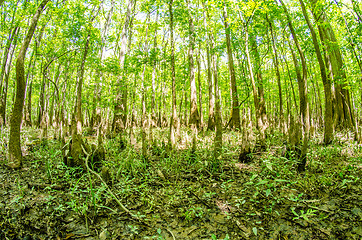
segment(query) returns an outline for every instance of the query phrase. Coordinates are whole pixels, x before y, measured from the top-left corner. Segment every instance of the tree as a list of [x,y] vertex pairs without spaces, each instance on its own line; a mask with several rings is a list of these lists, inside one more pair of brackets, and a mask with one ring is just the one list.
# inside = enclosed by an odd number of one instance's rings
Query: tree
[[190,1],[188,0],[187,6],[188,4],[189,26],[189,52],[188,56],[189,60],[189,67],[190,89],[190,116],[189,125],[191,125],[194,129],[195,125],[198,130],[200,127],[200,116],[197,105],[197,94],[195,76],[194,58],[195,40],[195,36],[194,25],[192,15],[192,10],[190,6]]
[[[117,95],[116,102],[114,110],[114,116],[112,126],[113,131],[117,133],[121,132],[126,127],[127,117],[127,93],[126,89],[125,80],[120,77],[119,75],[117,84],[119,89]],[[126,52],[127,44],[127,38],[130,38],[130,34],[132,30],[130,27],[133,24],[130,24],[131,20],[132,8],[134,9],[136,2],[135,0],[129,0],[127,6],[127,10],[121,36],[121,43],[119,57],[119,64],[121,69],[124,69],[125,56]]]
[[40,4],[32,19],[26,36],[23,42],[19,53],[17,58],[16,65],[16,81],[17,85],[15,102],[13,108],[12,115],[10,121],[10,132],[8,158],[8,166],[11,168],[17,168],[21,167],[22,161],[22,153],[20,143],[20,127],[22,119],[24,101],[25,87],[24,59],[28,48],[36,28],[39,19],[42,12],[49,0],[43,0]]
[[176,80],[175,69],[175,52],[174,31],[174,25],[173,10],[172,8],[173,4],[173,0],[170,0],[169,5],[170,25],[170,32],[171,52],[171,71],[172,91],[172,113],[170,123],[170,142],[171,146],[175,146],[176,142],[176,130],[178,133],[178,122],[176,108],[176,85],[175,78]]
[[230,82],[232,99],[231,124],[231,128],[240,129],[240,115],[237,90],[235,73],[233,56],[231,43],[230,30],[231,32],[229,25],[228,21],[229,21],[227,12],[227,8],[225,3],[224,1],[223,10],[223,18],[225,30],[226,40],[228,58],[228,62],[230,78]]
[[[297,75],[299,92],[300,104],[300,116],[303,132],[302,148],[297,148],[299,152],[299,156],[298,171],[302,172],[305,170],[306,158],[309,136],[310,123],[309,114],[308,96],[307,81],[307,67],[305,57],[302,50],[296,33],[293,26],[291,18],[285,4],[282,0],[279,0],[282,5],[285,14],[287,18],[288,26],[292,35],[294,43],[298,51],[301,60],[302,66],[302,75],[300,75],[300,68],[296,56],[291,46],[291,49],[294,63]],[[298,136],[292,136],[298,138],[299,134],[295,134]],[[297,124],[299,121],[299,117],[298,115]],[[299,128],[298,123],[296,128]],[[297,146],[292,146],[293,149]],[[298,139],[295,143],[298,143]],[[294,142],[292,145],[295,145]]]
[[309,19],[303,0],[299,0],[302,10],[303,15],[306,21],[312,37],[313,43],[316,53],[317,58],[319,65],[321,77],[323,82],[325,97],[325,103],[324,126],[324,143],[329,144],[333,141],[333,124],[332,107],[331,84],[331,79],[327,76],[325,64],[322,55],[317,38],[314,28]]

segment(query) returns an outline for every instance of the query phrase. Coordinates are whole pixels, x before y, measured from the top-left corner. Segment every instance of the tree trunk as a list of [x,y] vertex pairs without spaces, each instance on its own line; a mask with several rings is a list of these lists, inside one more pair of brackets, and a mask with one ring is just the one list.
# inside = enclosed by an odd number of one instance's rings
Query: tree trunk
[[212,69],[210,53],[210,35],[207,23],[207,10],[205,5],[203,2],[203,6],[204,10],[203,12],[204,16],[204,27],[206,30],[206,49],[207,69],[208,90],[209,101],[208,108],[208,123],[207,130],[209,130],[213,131],[215,128],[215,115],[214,111],[215,107],[214,86],[214,80],[212,76]]
[[228,22],[228,16],[226,6],[224,3],[223,10],[223,18],[225,31],[228,59],[229,72],[230,76],[230,81],[232,100],[231,118],[232,118],[230,125],[230,127],[235,129],[240,130],[240,113],[239,109],[238,96],[236,82],[235,72],[233,56],[231,43],[230,30]]
[[331,80],[327,75],[325,66],[321,52],[319,46],[316,34],[314,28],[309,19],[303,0],[299,0],[305,20],[306,20],[308,27],[311,32],[314,47],[316,52],[317,58],[319,65],[321,77],[323,82],[325,97],[325,112],[324,121],[325,119],[324,126],[324,142],[325,144],[329,144],[332,142],[333,138],[333,124],[332,105],[331,84]]
[[261,69],[261,66],[260,57],[256,40],[256,36],[252,36],[250,40],[252,47],[252,52],[254,57],[255,65],[254,69],[256,69],[255,76],[256,74],[256,82],[254,82],[254,84],[253,88],[257,88],[254,90],[257,91],[258,104],[254,106],[258,106],[256,109],[257,123],[257,127],[260,132],[259,142],[259,146],[261,150],[264,150],[266,146],[265,145],[266,134],[265,133],[268,126],[266,110],[266,106],[264,94],[264,87]]
[[32,51],[32,55],[31,55],[28,67],[28,72],[26,78],[26,85],[25,100],[26,102],[24,106],[24,122],[23,124],[28,126],[32,126],[31,107],[32,101],[31,101],[33,82],[33,78],[32,80],[34,74],[36,63],[36,58],[33,56],[36,56],[37,48],[36,48]]
[[198,70],[198,78],[197,76],[198,82],[198,99],[199,107],[200,123],[200,127],[202,130],[203,126],[203,116],[202,99],[202,94],[201,77],[201,64],[199,55],[201,50],[201,47],[199,43],[198,53],[197,51],[196,58]]
[[293,37],[294,42],[299,54],[301,60],[302,66],[302,76],[300,76],[299,67],[295,56],[294,51],[292,51],[297,73],[298,83],[300,102],[300,108],[301,122],[303,130],[304,130],[301,151],[299,155],[298,171],[301,172],[305,170],[306,158],[307,149],[309,138],[309,130],[310,126],[309,113],[308,99],[307,92],[308,94],[307,85],[307,68],[305,58],[303,52],[301,48],[296,34],[293,27],[290,15],[283,1],[279,0],[282,6],[287,17],[288,23],[289,28]]
[[[213,33],[209,33],[210,43],[210,49],[213,53],[211,57],[212,61],[212,67],[214,79],[214,83],[215,103],[215,126],[216,132],[214,140],[214,148],[213,161],[212,166],[214,170],[218,170],[220,166],[220,156],[222,153],[222,132],[223,128],[222,123],[221,106],[220,101],[220,95],[218,81],[218,70],[217,66],[218,64],[217,60],[217,56],[214,50],[215,42]],[[209,15],[208,17],[207,15],[208,20],[210,21]],[[207,14],[208,15],[208,11]]]
[[[142,147],[142,155],[145,159],[146,155],[147,146],[146,143],[146,123],[147,119],[146,110],[146,103],[145,82],[146,62],[146,60],[143,67],[143,70],[141,76],[141,127]],[[145,36],[145,43],[144,47],[143,52],[148,53],[148,33],[150,13],[148,13],[147,18],[147,24]],[[147,57],[146,55],[145,58]]]
[[[116,98],[116,102],[114,112],[114,116],[112,126],[113,132],[119,133],[123,131],[126,126],[127,118],[127,93],[125,79],[121,77],[119,77],[117,85],[118,85],[118,93]],[[121,69],[124,69],[124,62],[126,53],[127,43],[127,36],[130,37],[131,29],[132,25],[131,22],[132,6],[133,8],[133,12],[137,1],[134,0],[129,0],[123,29],[122,31],[121,38],[120,54],[119,59]]]
[[281,128],[283,134],[286,132],[285,127],[284,119],[283,100],[282,96],[281,79],[279,67],[279,61],[275,40],[273,29],[272,21],[267,17],[267,21],[269,22],[269,26],[271,35],[272,45],[274,54],[273,59],[277,79],[279,98],[279,128]]
[[197,94],[195,77],[194,56],[193,58],[195,46],[195,34],[193,21],[192,17],[192,13],[190,7],[189,2],[188,0],[188,4],[189,26],[189,52],[188,56],[189,60],[189,68],[190,90],[190,113],[189,124],[193,129],[194,124],[197,129],[200,129],[200,116],[198,111],[197,102]]
[[[5,126],[6,124],[6,110],[7,98],[8,84],[12,62],[13,57],[15,49],[17,44],[17,40],[16,37],[18,33],[20,28],[16,27],[12,33],[12,34],[8,40],[7,46],[8,46],[5,50],[3,64],[1,74],[1,76],[4,76],[4,83],[2,87],[1,89],[0,87],[0,126]],[[12,41],[14,40],[15,37],[15,40],[13,44]],[[0,81],[2,80],[1,78]]]
[[[99,103],[101,100],[102,85],[103,77],[103,73],[99,67],[97,70],[96,68],[96,78],[94,86],[94,93],[93,100],[92,113],[90,121],[90,128],[93,132],[94,127],[98,127],[101,122],[101,109],[99,105]],[[111,8],[108,13],[104,27],[103,32],[101,39],[100,50],[99,49],[100,61],[102,62],[104,55],[106,40],[107,35],[109,26],[110,25],[112,14],[113,16],[114,1],[112,0],[111,3]]]
[[[318,27],[321,40],[326,50],[326,62],[329,66],[330,72],[330,77],[333,82],[335,87],[335,98],[334,113],[336,114],[335,119],[335,127],[343,128],[347,127],[353,129],[355,136],[356,141],[358,137],[358,128],[355,120],[354,113],[351,103],[349,91],[347,87],[346,74],[344,69],[344,65],[339,45],[331,25],[328,20],[327,16],[323,11],[319,11],[319,8],[314,8],[312,12],[318,24]],[[316,4],[316,0],[311,0],[312,5]]]
[[[80,66],[77,86],[76,95],[76,104],[74,110],[74,116],[72,119],[72,141],[70,153],[71,157],[71,161],[70,166],[74,165],[75,166],[85,166],[82,158],[83,154],[82,147],[83,142],[82,137],[82,89],[84,77],[85,67],[85,63],[88,53],[90,41],[91,31],[90,29],[85,40],[84,50]],[[98,9],[89,21],[90,27],[97,15],[102,5],[99,5]]]
[[43,0],[40,4],[36,12],[31,21],[29,29],[27,34],[22,44],[16,63],[16,81],[17,85],[16,90],[16,97],[13,108],[12,115],[10,121],[10,128],[9,151],[8,166],[12,168],[19,168],[22,163],[22,153],[20,143],[20,127],[22,119],[24,101],[25,85],[24,62],[27,50],[34,33],[36,26],[40,16],[45,6],[49,0]]
[[[155,127],[157,122],[156,111],[156,99],[155,101],[156,95],[156,59],[157,55],[155,55],[155,59],[153,60],[152,67],[153,67],[152,74],[152,90],[151,109],[151,126],[154,127]],[[158,25],[156,25],[154,35],[154,40],[153,49],[155,54],[157,53],[157,31]],[[155,23],[156,22],[157,24],[159,15],[158,10],[157,10]]]
[[177,129],[179,124],[178,123],[176,108],[176,84],[175,79],[176,81],[175,70],[175,45],[174,40],[173,11],[172,6],[173,8],[173,0],[170,0],[169,4],[170,24],[170,32],[171,52],[171,71],[172,91],[172,112],[170,124],[170,143],[172,147],[174,147],[176,143],[176,136],[175,136],[178,129]]

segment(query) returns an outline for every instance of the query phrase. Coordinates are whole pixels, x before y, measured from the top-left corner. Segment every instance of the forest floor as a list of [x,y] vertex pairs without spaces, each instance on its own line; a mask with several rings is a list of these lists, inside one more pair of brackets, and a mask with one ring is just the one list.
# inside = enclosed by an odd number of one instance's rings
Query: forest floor
[[[335,142],[329,146],[322,146],[322,135],[317,135],[311,140],[308,155],[307,169],[304,174],[297,174],[295,161],[282,157],[283,139],[276,134],[268,137],[266,151],[253,153],[252,160],[248,165],[237,161],[241,134],[234,132],[224,133],[223,154],[220,171],[212,171],[210,164],[213,134],[199,137],[196,152],[191,151],[189,135],[184,131],[177,150],[171,152],[162,147],[162,141],[167,137],[167,130],[158,130],[154,136],[155,146],[149,149],[147,159],[141,157],[139,146],[130,146],[123,150],[120,149],[118,138],[105,140],[104,145],[107,153],[105,164],[111,171],[110,189],[116,196],[139,220],[131,217],[122,210],[103,184],[93,175],[79,169],[66,167],[62,161],[61,142],[54,140],[43,142],[38,141],[39,132],[33,129],[27,129],[23,132],[24,160],[22,168],[18,170],[8,169],[5,164],[6,148],[5,140],[6,132],[1,133],[2,144],[0,148],[0,239],[102,239],[290,239],[362,239],[362,146],[355,145],[347,133],[337,135]],[[87,137],[89,142],[94,141],[95,137]]]

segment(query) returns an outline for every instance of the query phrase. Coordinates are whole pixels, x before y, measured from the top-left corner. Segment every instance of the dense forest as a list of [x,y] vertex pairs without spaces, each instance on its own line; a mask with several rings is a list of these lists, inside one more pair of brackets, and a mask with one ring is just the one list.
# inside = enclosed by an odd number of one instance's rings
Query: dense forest
[[362,199],[361,195],[362,149],[362,4],[359,0],[121,0],[0,0],[0,239],[362,239]]

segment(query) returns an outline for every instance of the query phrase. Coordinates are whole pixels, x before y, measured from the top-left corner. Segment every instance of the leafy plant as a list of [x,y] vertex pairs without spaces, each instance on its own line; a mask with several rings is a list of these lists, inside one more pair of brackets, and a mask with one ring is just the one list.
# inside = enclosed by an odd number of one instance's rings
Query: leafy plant
[[308,208],[307,212],[304,212],[304,210],[301,210],[299,215],[295,210],[295,207],[291,207],[291,210],[292,212],[296,217],[293,218],[293,220],[297,220],[301,218],[303,218],[305,220],[309,220],[309,217],[317,215],[314,213],[318,211],[317,210],[309,209]]

